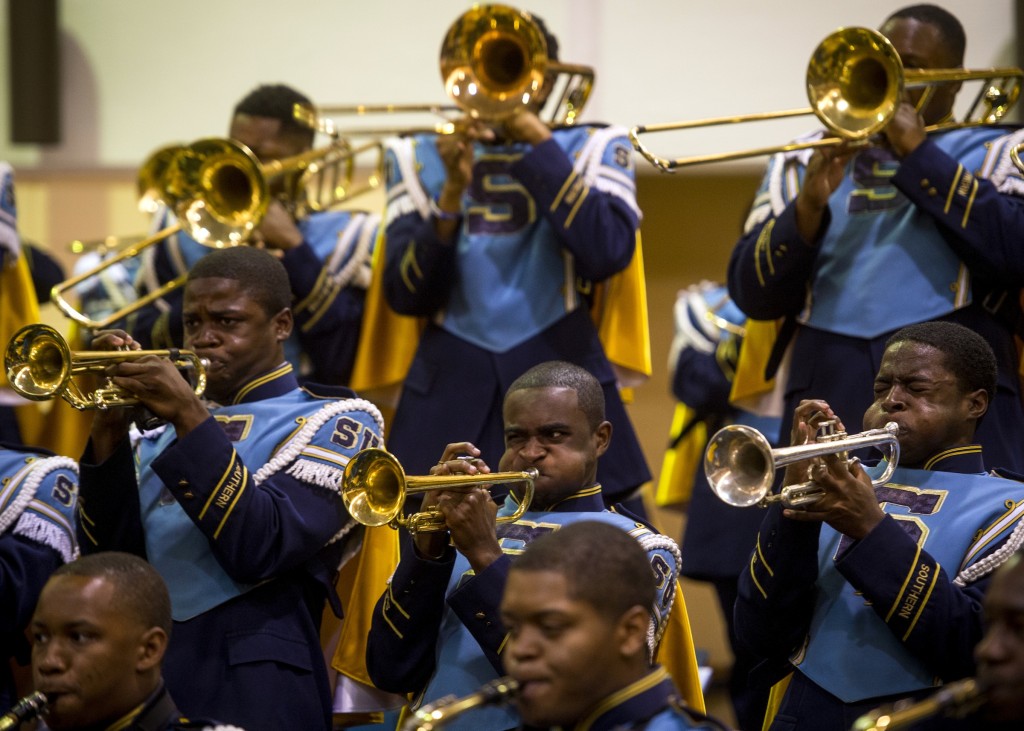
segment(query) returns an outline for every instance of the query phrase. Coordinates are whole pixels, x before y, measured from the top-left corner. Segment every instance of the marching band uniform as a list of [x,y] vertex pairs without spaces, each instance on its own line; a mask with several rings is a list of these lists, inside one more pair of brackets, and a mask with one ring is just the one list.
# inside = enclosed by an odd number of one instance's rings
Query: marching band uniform
[[[674,685],[663,668],[655,667],[647,676],[618,691],[600,703],[592,714],[571,727],[566,727],[562,731],[652,731],[725,730],[725,726],[716,720],[690,709],[680,702]],[[521,727],[535,731],[533,727]]]
[[[930,459],[925,470],[897,468],[889,482],[875,489],[886,518],[864,538],[855,542],[826,525],[784,519],[779,504],[772,505],[763,522],[748,570],[741,575],[735,618],[739,637],[767,660],[764,667],[794,651],[789,661],[795,669],[775,721],[779,729],[799,721],[817,728],[848,728],[859,716],[885,701],[931,693],[939,683],[974,674],[973,650],[982,635],[981,601],[993,571],[1024,539],[1024,483],[984,473],[980,445],[949,449]],[[881,474],[882,465],[867,470],[874,478]]]
[[464,197],[459,234],[454,246],[438,238],[434,230],[435,202],[445,182],[445,169],[432,134],[399,139],[390,144],[387,159],[388,197],[383,288],[388,305],[399,314],[431,318],[422,332],[389,433],[389,448],[410,471],[426,473],[450,434],[459,433],[480,447],[485,458],[495,459],[503,450],[501,400],[511,382],[531,367],[547,360],[565,360],[586,368],[601,382],[616,437],[597,471],[610,504],[627,497],[651,477],[645,459],[622,402],[612,364],[588,310],[587,294],[592,286],[638,264],[637,230],[640,212],[636,203],[632,154],[623,129],[613,127],[583,126],[554,129],[552,139],[533,147],[525,143],[478,145],[471,186]]
[[18,699],[8,660],[14,658],[27,665],[29,648],[24,632],[29,623],[41,590],[52,572],[78,556],[78,546],[75,536],[74,512],[78,494],[78,465],[74,460],[37,449],[4,444],[0,446],[0,595],[0,691],[0,713],[10,708]]
[[[308,359],[308,373],[303,368],[303,380],[334,385],[348,385],[360,335],[363,305],[371,273],[370,264],[381,218],[379,214],[345,210],[313,212],[295,222],[303,236],[303,244],[283,253],[281,260],[288,274],[294,297],[295,334],[288,350],[291,361],[298,363],[298,350]],[[141,296],[178,277],[186,275],[196,261],[211,250],[180,231],[159,244],[144,251],[136,274],[127,273],[121,278],[134,280],[134,288]],[[180,290],[166,296],[158,307],[145,308],[128,328],[144,347],[180,347],[183,338],[181,316],[182,295]],[[109,313],[125,303],[116,286],[104,286],[90,296],[95,305],[110,298]],[[165,208],[155,219],[155,231],[175,223],[175,219]]]
[[173,428],[162,428],[127,439],[104,464],[93,464],[89,448],[82,462],[82,505],[79,528],[83,546],[91,552],[109,549],[126,550],[145,557],[160,572],[170,591],[175,629],[163,669],[170,692],[187,713],[224,719],[250,729],[331,728],[331,696],[318,633],[325,595],[340,616],[334,584],[346,536],[354,527],[338,492],[344,465],[356,451],[381,444],[384,422],[374,406],[341,387],[315,393],[299,388],[290,364],[286,363],[241,387],[231,404],[211,406],[210,419],[178,441]]
[[245,731],[238,727],[219,724],[208,720],[192,719],[187,718],[179,711],[163,683],[157,691],[144,703],[107,727],[106,731]]
[[[527,511],[516,521],[495,526],[503,556],[478,575],[473,573],[466,558],[449,545],[441,559],[433,560],[418,557],[407,532],[403,536],[400,563],[376,606],[367,646],[367,667],[376,686],[397,693],[417,693],[416,706],[436,701],[449,694],[462,697],[504,674],[499,654],[506,635],[500,616],[500,604],[511,561],[530,541],[561,526],[581,520],[600,520],[616,525],[633,535],[646,549],[659,584],[651,635],[652,651],[658,646],[678,597],[676,577],[680,558],[674,542],[624,515],[604,510],[599,484],[579,491],[546,512]],[[509,708],[486,708],[474,712],[471,718],[455,718],[445,726],[455,731],[513,729],[517,724],[517,714]],[[690,705],[703,711],[703,701],[699,688],[689,688],[677,677]],[[511,492],[497,516],[513,515],[518,504]],[[691,678],[696,679],[696,666],[691,644],[689,651]],[[685,607],[680,600],[674,613],[685,615]],[[678,647],[666,648],[666,652],[678,652]]]
[[976,435],[992,464],[1024,472],[1024,425],[1014,333],[1020,314],[1018,295],[1024,272],[1020,241],[1024,226],[1024,182],[1009,154],[1024,138],[1024,130],[1010,131],[1006,127],[988,126],[935,133],[901,161],[882,147],[867,147],[853,155],[842,183],[832,196],[816,242],[803,242],[796,228],[795,200],[812,151],[776,154],[770,161],[741,238],[731,256],[728,279],[730,295],[747,315],[762,321],[786,317],[769,369],[773,372],[796,329],[789,355],[782,434],[788,433],[795,406],[804,398],[824,398],[847,423],[858,421],[872,400],[871,388],[888,336],[904,325],[936,319],[957,321],[982,335],[994,349],[999,366],[998,389]]

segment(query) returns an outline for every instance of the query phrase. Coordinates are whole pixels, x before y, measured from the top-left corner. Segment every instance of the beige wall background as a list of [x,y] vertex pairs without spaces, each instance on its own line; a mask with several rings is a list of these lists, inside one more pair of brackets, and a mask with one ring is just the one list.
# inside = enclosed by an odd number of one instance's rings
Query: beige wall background
[[[0,93],[0,156],[16,166],[19,224],[23,236],[43,245],[71,267],[70,240],[142,233],[148,222],[136,209],[135,172],[147,155],[165,144],[224,134],[233,102],[257,83],[283,81],[302,89],[319,103],[444,102],[435,57],[448,24],[470,4],[458,0],[355,2],[348,0],[294,0],[289,4],[259,0],[63,0],[61,7],[63,142],[52,147],[9,143],[8,99]],[[585,117],[627,125],[794,108],[805,104],[803,82],[807,60],[815,44],[839,25],[877,25],[898,3],[867,0],[854,4],[790,0],[781,5],[748,0],[711,3],[680,0],[537,0],[530,5],[561,38],[563,60],[594,65],[598,70],[596,90]],[[677,290],[702,279],[721,279],[741,221],[757,183],[762,160],[688,169],[675,175],[658,174],[638,158],[638,194],[642,210],[654,372],[629,408],[654,474],[659,472],[673,409],[666,361],[672,334],[672,307]],[[974,68],[1015,64],[1014,5],[1010,0],[949,0],[942,4],[962,18],[969,37],[967,65]],[[778,144],[815,125],[810,117],[783,124],[773,123],[647,138],[650,145],[669,156]],[[715,670],[725,672],[731,660],[714,597],[703,585],[685,584],[696,644],[708,651]],[[686,521],[680,513],[656,511],[658,527],[678,539]],[[6,55],[0,54],[0,78],[6,78]],[[6,15],[0,17],[0,32],[6,32]]]

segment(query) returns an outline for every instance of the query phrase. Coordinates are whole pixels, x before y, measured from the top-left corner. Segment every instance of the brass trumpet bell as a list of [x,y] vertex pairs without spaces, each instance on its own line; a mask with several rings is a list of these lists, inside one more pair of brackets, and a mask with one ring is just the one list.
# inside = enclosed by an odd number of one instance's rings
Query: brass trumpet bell
[[711,489],[721,500],[735,507],[766,506],[779,501],[789,507],[810,504],[819,499],[824,490],[811,481],[783,487],[780,493],[770,495],[778,468],[801,461],[830,454],[840,454],[850,450],[873,446],[884,447],[887,464],[884,473],[872,483],[879,486],[889,480],[899,461],[898,426],[892,421],[880,429],[869,430],[853,435],[835,431],[835,421],[828,421],[821,424],[815,443],[773,449],[767,438],[757,430],[744,425],[727,425],[712,436],[705,451],[704,468]]
[[389,525],[394,528],[403,527],[413,533],[446,530],[444,518],[437,510],[422,511],[403,517],[402,513],[408,495],[461,486],[525,483],[526,491],[515,513],[498,519],[498,523],[515,521],[528,509],[533,497],[534,482],[538,473],[533,469],[521,472],[504,472],[491,474],[407,476],[397,459],[384,449],[370,448],[360,451],[346,464],[342,487],[342,498],[350,514],[357,522],[370,527]]
[[[194,369],[194,392],[199,396],[205,391],[206,381],[205,364],[194,352],[185,350],[72,351],[58,331],[44,324],[32,324],[22,328],[13,335],[6,348],[4,361],[6,374],[12,389],[27,399],[37,401],[47,400],[59,396],[79,410],[129,406],[140,403],[135,397],[105,377],[105,369],[112,364],[153,356],[168,358],[179,368]],[[90,392],[82,391],[73,378],[86,373],[104,377],[104,383]]]

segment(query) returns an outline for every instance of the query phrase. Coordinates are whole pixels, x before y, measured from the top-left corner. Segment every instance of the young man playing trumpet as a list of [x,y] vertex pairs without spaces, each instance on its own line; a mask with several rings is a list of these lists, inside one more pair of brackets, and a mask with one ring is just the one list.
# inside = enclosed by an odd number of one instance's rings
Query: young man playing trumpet
[[[873,488],[871,480],[883,467],[866,468],[833,454],[788,467],[785,484],[803,483],[808,477],[825,491],[815,502],[794,509],[775,502],[764,518],[748,570],[741,575],[735,614],[738,637],[763,658],[762,672],[792,673],[787,685],[776,685],[776,700],[781,699],[771,729],[845,731],[863,713],[887,701],[933,693],[937,684],[974,674],[973,649],[982,635],[981,601],[992,573],[1024,539],[1024,484],[985,473],[980,446],[973,442],[977,423],[985,414],[996,379],[995,357],[983,338],[959,324],[930,321],[902,329],[889,340],[874,385],[874,401],[863,416],[866,430],[894,422],[899,426],[900,462],[889,482]],[[803,401],[793,415],[792,444],[808,444],[822,420],[837,418],[828,402]]]
[[[185,345],[206,361],[206,401],[200,398],[167,359],[148,357],[109,367],[114,382],[167,424],[141,433],[130,428],[123,408],[98,411],[82,463],[79,534],[83,552],[122,550],[148,558],[168,584],[175,624],[163,671],[169,690],[185,714],[219,718],[250,730],[331,729],[332,698],[318,632],[325,601],[341,617],[334,583],[341,560],[359,534],[337,490],[345,463],[359,450],[382,443],[383,420],[374,406],[341,387],[300,388],[283,349],[292,329],[291,294],[286,270],[274,256],[255,247],[237,247],[210,252],[191,269],[184,294]],[[124,331],[106,331],[95,339],[97,349],[138,348]]]
[[[703,698],[695,679],[696,667],[684,606],[676,586],[679,557],[675,543],[632,518],[603,508],[601,486],[596,480],[597,461],[606,451],[613,429],[605,417],[603,392],[599,381],[584,369],[566,362],[554,361],[536,365],[512,383],[504,401],[505,449],[499,464],[500,471],[538,470],[530,508],[514,522],[496,524],[497,517],[513,514],[523,495],[522,487],[515,486],[500,509],[484,487],[428,492],[423,507],[436,507],[444,516],[447,531],[403,535],[400,563],[376,607],[367,647],[367,667],[376,687],[392,692],[416,695],[417,704],[431,703],[447,695],[464,696],[503,674],[501,657],[507,636],[498,611],[510,563],[533,539],[579,520],[602,520],[628,533],[646,549],[650,570],[656,575],[658,592],[652,610],[648,649],[653,659],[668,622],[683,621],[683,636],[664,640],[663,664],[669,665],[675,653],[674,677],[689,706],[703,711]],[[472,443],[449,443],[431,474],[479,474],[483,480],[491,470]],[[448,729],[500,731],[518,726],[517,716],[509,709],[487,709],[453,722]]]

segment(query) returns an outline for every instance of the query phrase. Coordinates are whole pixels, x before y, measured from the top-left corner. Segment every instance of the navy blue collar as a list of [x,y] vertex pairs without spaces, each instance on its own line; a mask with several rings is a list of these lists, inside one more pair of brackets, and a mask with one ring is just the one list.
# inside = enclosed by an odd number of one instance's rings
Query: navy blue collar
[[922,465],[921,469],[966,474],[976,474],[985,473],[985,469],[981,445],[973,444],[968,446],[956,447],[942,451],[931,457]]
[[254,378],[239,388],[230,401],[231,405],[264,400],[282,395],[299,387],[292,365],[288,362],[284,362],[272,370]]
[[579,721],[572,727],[572,731],[608,731],[618,728],[634,728],[638,722],[648,720],[670,706],[671,698],[679,696],[675,686],[665,669],[659,666],[642,678],[604,698],[587,716]]
[[[531,505],[527,510],[535,512],[599,512],[605,509],[602,493],[601,484],[596,484],[581,489],[575,493],[563,499],[554,505],[546,509],[536,508]],[[518,497],[511,491],[506,499],[509,505],[514,508],[519,502]]]

